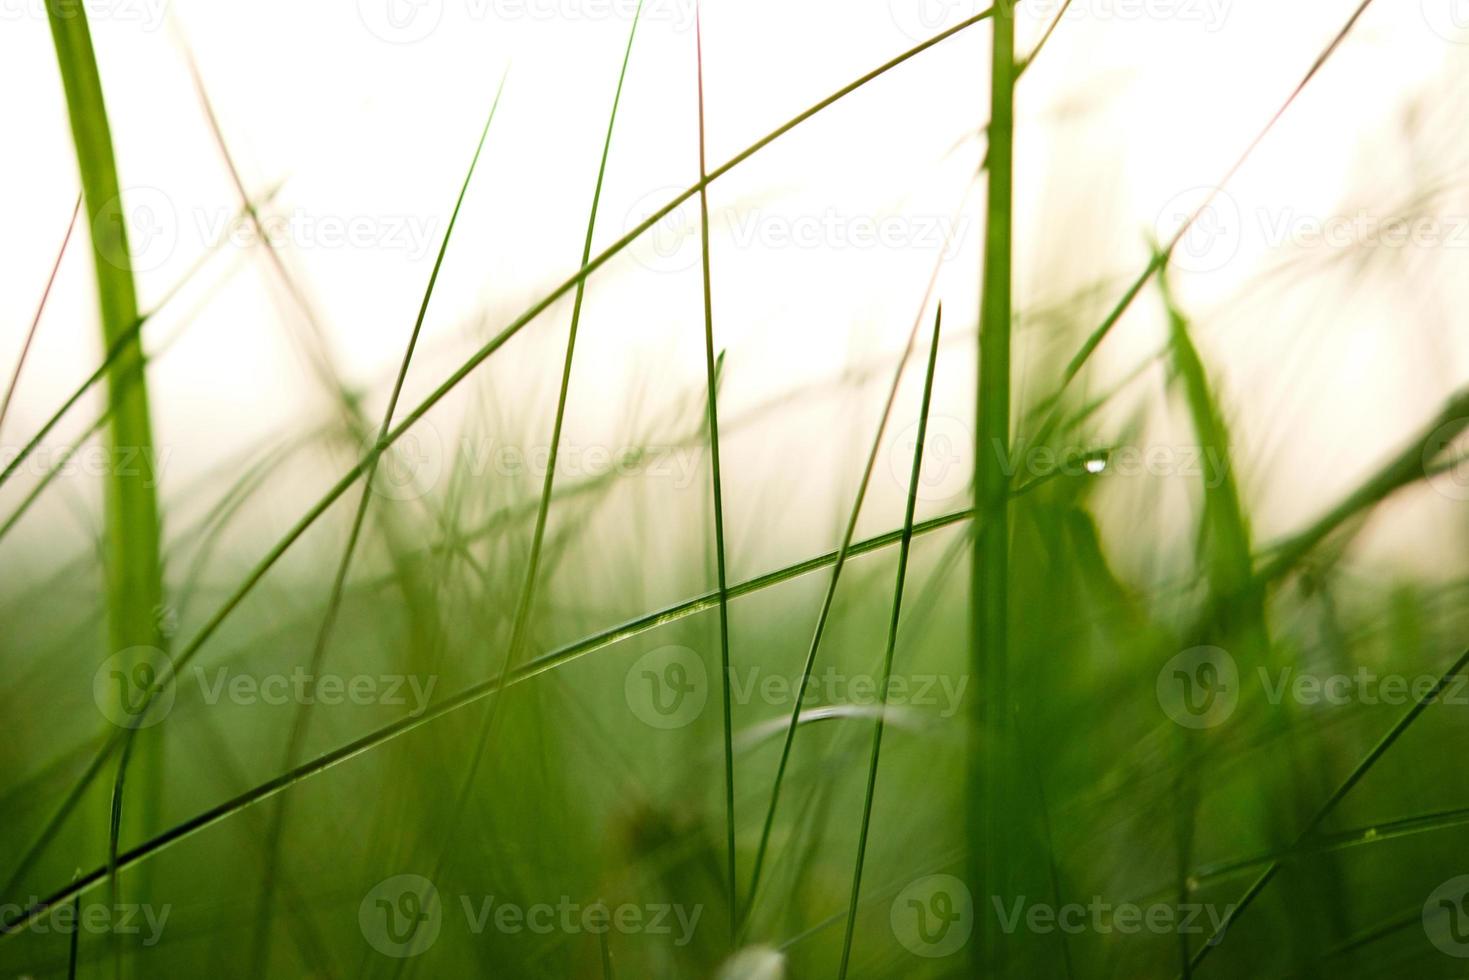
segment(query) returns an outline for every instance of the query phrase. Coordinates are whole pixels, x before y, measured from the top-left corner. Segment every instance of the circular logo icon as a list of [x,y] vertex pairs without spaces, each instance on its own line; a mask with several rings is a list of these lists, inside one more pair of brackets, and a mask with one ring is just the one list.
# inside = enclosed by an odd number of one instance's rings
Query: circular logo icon
[[1170,263],[1173,267],[1189,272],[1206,273],[1225,268],[1239,253],[1243,237],[1243,216],[1238,204],[1226,191],[1206,186],[1184,191],[1170,199],[1161,210],[1155,224],[1156,237],[1161,242],[1171,242],[1181,229],[1186,229],[1172,252]]
[[1225,722],[1234,712],[1238,705],[1240,690],[1239,672],[1234,658],[1220,647],[1199,646],[1185,651],[1170,659],[1159,672],[1156,682],[1156,694],[1161,707],[1171,720],[1184,727],[1194,729],[1213,728]]
[[1469,457],[1450,447],[1466,430],[1465,419],[1460,419],[1446,423],[1431,434],[1424,444],[1421,459],[1428,483],[1439,494],[1457,501],[1469,501]]
[[[442,476],[444,465],[444,443],[436,427],[426,419],[422,419],[379,455],[373,468],[372,488],[375,493],[391,501],[404,502],[420,499],[433,491]],[[363,446],[363,458],[370,457],[377,445],[376,439],[368,439]]]
[[163,721],[171,711],[176,695],[172,662],[165,652],[154,647],[140,646],[126,649],[108,658],[94,674],[92,687],[94,701],[104,716],[120,728],[141,729],[151,727]]
[[1455,44],[1469,44],[1469,0],[1421,0],[1421,9],[1424,20],[1436,35]]
[[[630,247],[636,261],[649,270],[658,273],[674,273],[686,271],[700,263],[701,254],[700,213],[697,196],[684,201],[642,234]],[[667,187],[653,191],[639,199],[628,212],[624,225],[624,233],[628,233],[641,226],[687,189]]]
[[153,271],[163,266],[173,254],[179,242],[180,232],[177,210],[168,195],[155,187],[142,186],[129,189],[105,203],[92,220],[92,233],[97,252],[104,260],[118,268],[141,272]]
[[363,935],[373,948],[386,956],[401,959],[419,956],[435,944],[442,928],[442,905],[436,888],[430,880],[419,875],[405,874],[386,879],[367,893],[359,907],[359,924]]
[[908,885],[896,896],[890,910],[890,920],[894,934],[901,944],[911,952],[921,957],[934,958],[949,956],[962,948],[970,938],[974,924],[974,911],[971,893],[961,880],[951,875],[940,874],[923,878]]
[[[974,432],[965,422],[949,416],[931,416],[928,423],[922,462],[916,492],[918,499],[929,502],[947,501],[966,492],[969,488],[973,472]],[[912,477],[912,467],[920,423],[915,421],[898,433],[888,452],[889,472],[905,495],[908,491]]]
[[1469,875],[1461,875],[1444,882],[1433,891],[1425,902],[1422,912],[1423,927],[1431,943],[1443,953],[1456,958],[1469,958]]
[[927,41],[944,29],[976,15],[988,7],[988,3],[981,0],[889,0],[890,11],[893,22],[903,34],[915,41]]
[[707,702],[709,691],[708,673],[700,656],[693,650],[680,646],[665,646],[645,654],[626,673],[624,685],[625,698],[634,715],[651,727],[666,730],[681,729],[694,722],[702,713]]
[[368,30],[381,40],[395,44],[412,44],[428,38],[439,26],[444,16],[444,0],[358,0],[359,17]]

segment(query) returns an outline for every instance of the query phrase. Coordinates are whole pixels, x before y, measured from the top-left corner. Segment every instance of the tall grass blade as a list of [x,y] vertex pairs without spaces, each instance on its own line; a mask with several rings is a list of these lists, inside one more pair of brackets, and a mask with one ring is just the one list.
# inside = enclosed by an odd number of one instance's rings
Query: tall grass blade
[[900,621],[908,561],[912,540],[936,365],[940,345],[942,310],[941,303],[937,311],[924,385],[897,567],[893,606],[879,682],[880,712],[875,723],[850,900],[838,976],[842,980],[847,976],[859,905],[862,875],[876,786],[891,678]]
[[[1014,0],[996,0],[990,70],[991,83],[985,249],[983,266],[975,436],[975,507],[981,517],[973,526],[975,541],[971,564],[971,658],[977,690],[972,699],[968,777],[970,886],[977,902],[984,903],[990,895],[1007,896],[1006,850],[999,837],[1008,801],[1009,739],[1008,629],[1009,577],[1009,478],[1005,470],[1010,457],[1012,256],[1015,60]],[[1004,973],[1003,936],[988,915],[980,937],[969,949],[975,975]]]
[[726,839],[730,940],[732,949],[738,932],[739,910],[736,847],[734,756],[727,574],[722,472],[718,414],[718,369],[715,351],[710,246],[710,226],[707,185],[707,152],[701,5],[696,7],[696,46],[699,135],[701,250],[703,285],[708,430],[711,456],[711,474],[717,586],[719,598],[719,625],[725,773]]

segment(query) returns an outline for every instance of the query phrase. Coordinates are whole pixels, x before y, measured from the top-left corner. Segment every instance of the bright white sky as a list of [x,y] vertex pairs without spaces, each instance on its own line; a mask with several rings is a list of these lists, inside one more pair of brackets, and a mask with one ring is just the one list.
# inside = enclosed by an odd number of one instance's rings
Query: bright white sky
[[[429,317],[427,347],[408,397],[435,385],[470,347],[459,332],[482,315],[497,329],[577,266],[596,167],[632,10],[623,0],[174,0],[88,0],[133,223],[162,222],[138,257],[145,309],[191,266],[238,204],[188,78],[177,38],[192,45],[231,147],[253,192],[286,180],[272,213],[292,220],[285,257],[321,310],[343,370],[355,379],[383,377],[397,362],[484,114],[504,71],[510,79]],[[1400,321],[1403,303],[1379,292],[1355,297],[1309,344],[1286,325],[1307,323],[1316,296],[1244,314],[1231,305],[1282,250],[1269,244],[1272,221],[1398,200],[1397,181],[1413,172],[1401,133],[1404,106],[1440,94],[1469,61],[1469,31],[1454,26],[1452,0],[1381,0],[1231,187],[1223,268],[1216,252],[1185,268],[1179,290],[1210,332],[1204,344],[1234,393],[1270,414],[1240,419],[1246,443],[1271,448],[1279,476],[1320,474],[1323,454],[1350,480],[1466,376],[1468,349],[1450,336],[1425,355],[1431,324]],[[934,229],[951,220],[979,156],[972,134],[985,116],[988,33],[982,25],[922,55],[770,148],[714,186],[716,318],[731,363],[726,410],[732,413],[901,344],[936,255]],[[1224,173],[1354,9],[1358,0],[1078,0],[1021,89],[1017,223],[1022,307],[1056,299],[1100,277],[1134,274],[1146,259],[1145,237]],[[188,326],[151,375],[160,441],[175,448],[172,476],[182,481],[237,448],[323,411],[287,331],[299,329],[255,248],[227,245],[193,292],[150,327],[150,348]],[[704,13],[709,155],[715,165],[837,87],[976,9],[974,0],[708,0]],[[8,145],[0,187],[0,361],[7,375],[61,237],[77,186],[73,151],[42,0],[0,0],[0,86]],[[578,411],[610,418],[632,388],[684,395],[703,380],[697,243],[673,228],[600,273],[588,300],[578,376],[596,392]],[[618,121],[596,239],[600,249],[698,175],[692,0],[648,0]],[[75,248],[66,262],[2,443],[21,443],[99,358],[87,252]],[[973,329],[982,201],[974,194],[958,221],[959,241],[939,287],[951,323]],[[544,393],[553,383],[567,312],[561,307],[505,352],[520,367],[505,378]],[[1123,370],[1160,341],[1152,302],[1123,324],[1098,358]],[[960,346],[946,364],[939,410],[967,415],[972,354]],[[1025,0],[1020,17],[1023,50],[1035,43],[1057,0]],[[863,241],[862,223],[885,218],[898,246]],[[1281,526],[1302,516],[1282,499]],[[345,229],[362,238],[345,246],[330,236]],[[1329,366],[1300,362],[1302,344]],[[544,378],[528,369],[539,350]]]

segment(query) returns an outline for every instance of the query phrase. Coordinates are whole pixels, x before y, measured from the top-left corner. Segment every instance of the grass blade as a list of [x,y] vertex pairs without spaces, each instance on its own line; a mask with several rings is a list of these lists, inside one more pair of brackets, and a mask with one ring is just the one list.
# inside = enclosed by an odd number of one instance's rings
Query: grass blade
[[[976,412],[975,505],[982,518],[972,526],[975,539],[971,565],[971,657],[980,692],[972,700],[968,777],[970,886],[978,902],[991,895],[1008,895],[1006,857],[999,832],[1007,803],[1009,689],[1008,684],[1009,478],[1005,471],[1010,456],[1012,257],[1015,57],[1014,0],[996,0],[992,52],[987,205]],[[971,963],[975,974],[1003,973],[1002,935],[988,915],[982,937],[971,948]]]
[[893,662],[896,648],[909,555],[911,546],[937,357],[939,350],[942,320],[942,304],[937,311],[925,379],[898,561],[894,599],[879,685],[880,711],[875,726],[859,835],[857,854],[838,978],[846,980],[860,899],[861,882],[876,785]]
[[717,370],[713,331],[712,276],[710,254],[710,225],[707,186],[707,160],[701,6],[696,8],[696,45],[698,76],[700,191],[700,206],[708,428],[711,451],[711,473],[719,614],[725,768],[726,836],[730,941],[732,949],[738,929],[739,914],[736,848],[734,758],[726,553],[721,459],[717,402]]

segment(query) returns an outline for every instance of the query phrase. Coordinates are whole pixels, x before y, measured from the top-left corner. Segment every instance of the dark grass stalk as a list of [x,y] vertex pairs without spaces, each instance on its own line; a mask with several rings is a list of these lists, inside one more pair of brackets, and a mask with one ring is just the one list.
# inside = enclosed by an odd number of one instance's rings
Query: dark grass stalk
[[750,927],[785,776],[799,723],[804,696],[812,674],[845,565],[851,555],[856,527],[906,367],[916,345],[924,314],[933,296],[948,245],[946,241],[937,261],[897,364],[836,557],[819,611],[799,681],[793,692],[793,705],[775,775],[757,849],[741,927],[742,936]]
[[860,899],[860,891],[880,759],[891,676],[897,642],[921,474],[937,357],[939,352],[942,320],[942,303],[937,311],[922,397],[915,448],[899,552],[893,603],[880,681],[880,712],[875,723],[848,913],[838,974],[839,980],[846,980]]
[[22,345],[11,379],[0,402],[0,431],[3,431],[3,425],[21,378],[22,372],[37,333],[44,311],[58,275],[81,210],[83,198],[80,192],[76,200],[67,229],[48,277],[35,313]]
[[[79,937],[82,930],[78,928],[73,928],[69,940],[68,969],[67,976],[69,980],[76,980],[78,967],[79,953]],[[73,900],[73,922],[81,922],[81,905],[80,894]]]
[[[374,445],[367,461],[362,488],[346,542],[336,570],[326,610],[316,636],[308,673],[312,679],[307,696],[295,715],[286,748],[284,766],[287,770],[297,763],[307,736],[316,677],[320,671],[339,612],[350,567],[358,545],[372,494],[372,484],[384,449],[383,441],[390,430],[446,255],[464,202],[483,151],[504,90],[507,74],[500,82],[453,208],[413,326],[410,333]],[[287,815],[289,796],[283,796],[273,812],[265,838],[262,889],[256,931],[254,976],[265,976],[271,945],[270,922],[282,833]]]
[[[106,585],[109,652],[114,655],[130,650],[161,649],[167,642],[157,625],[164,595],[160,521],[151,418],[146,380],[142,375],[144,356],[139,338],[121,339],[140,319],[111,132],[86,13],[60,0],[47,0],[47,11],[65,93],[90,226],[104,345],[119,345],[121,354],[108,373],[110,467],[104,482],[105,531],[101,547]],[[160,799],[163,769],[162,742],[153,742],[143,761],[141,826],[151,825]],[[121,795],[114,798],[108,854],[116,853],[122,828]],[[125,452],[137,460],[136,468],[116,465]],[[122,950],[118,946],[117,972],[120,977]],[[139,373],[137,384],[128,383],[132,372]]]
[[[975,539],[971,565],[971,666],[979,685],[971,704],[968,786],[969,878],[974,900],[984,906],[991,895],[1008,896],[1007,853],[999,838],[1008,802],[1009,693],[1008,674],[1009,478],[1005,471],[1010,456],[1012,267],[1015,60],[1014,45],[1014,0],[996,0],[990,74],[991,82],[987,205],[976,412],[975,503],[981,518],[972,525]],[[993,917],[986,915],[979,940],[968,945],[973,974],[1003,975],[1003,937]]]
[[1197,221],[1209,208],[1226,185],[1230,183],[1352,31],[1374,0],[1361,0],[1357,8],[1313,63],[1302,79],[1205,199],[1186,219],[1161,250],[1155,250],[1147,266],[1135,279],[1100,324],[1088,337],[1066,368],[1057,391],[1048,399],[1054,406],[1042,427],[1035,443],[1043,443],[1060,420],[1060,398],[1073,382],[1092,355],[1128,310],[1151,277],[1170,262],[1173,254]]
[[707,186],[707,152],[701,6],[696,7],[696,46],[699,136],[701,247],[703,287],[707,413],[711,460],[711,477],[717,584],[719,600],[719,624],[722,688],[726,818],[726,839],[730,944],[733,949],[738,930],[739,911],[736,845],[734,755],[726,551],[721,454],[718,417],[717,360],[715,352],[710,239],[711,235]]
[[[707,187],[816,115],[910,60],[993,16],[988,8],[904,52],[815,103],[743,149],[691,187],[685,189],[528,308],[466,360],[394,427],[380,448],[385,451],[481,365],[545,311],[697,194],[701,187]],[[352,466],[262,557],[233,592],[178,653],[174,668],[181,671],[283,556],[356,481],[366,469],[362,460]],[[98,755],[85,769],[81,782],[70,791],[35,843],[25,850],[20,867],[30,867],[41,847],[50,840],[109,755],[117,749],[120,739],[115,733],[99,746]],[[158,693],[156,688],[148,694],[144,707]],[[1,484],[9,471],[0,474]]]
[[[1311,840],[1316,831],[1342,801],[1394,745],[1430,704],[1434,703],[1451,681],[1469,665],[1469,650],[1465,650],[1435,683],[1376,744],[1320,807],[1298,836],[1292,850],[1299,849]],[[1226,920],[1193,955],[1192,966],[1196,970],[1214,948],[1224,941],[1228,931],[1253,903],[1283,867],[1283,859],[1274,859],[1245,891]]]

